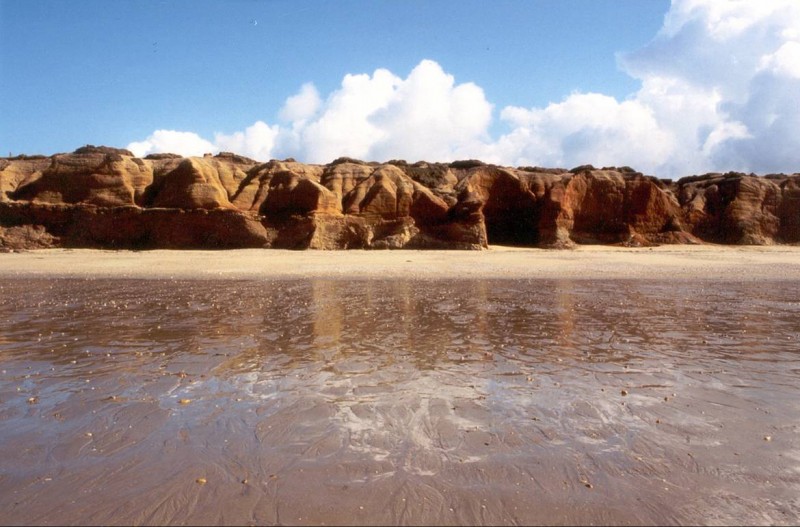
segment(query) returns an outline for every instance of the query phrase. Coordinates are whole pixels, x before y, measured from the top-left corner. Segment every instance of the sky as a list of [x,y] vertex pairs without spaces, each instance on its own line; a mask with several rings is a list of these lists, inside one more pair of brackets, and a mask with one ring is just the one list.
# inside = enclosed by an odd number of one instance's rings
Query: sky
[[66,152],[88,143],[127,148],[141,156],[162,151],[190,155],[231,151],[263,161],[291,157],[304,162],[325,163],[342,156],[379,161],[394,159],[440,161],[475,158],[498,164],[556,167],[627,165],[649,174],[672,178],[714,171],[732,170],[761,173],[800,172],[800,0],[346,0],[332,1],[280,0],[0,0],[0,155]]

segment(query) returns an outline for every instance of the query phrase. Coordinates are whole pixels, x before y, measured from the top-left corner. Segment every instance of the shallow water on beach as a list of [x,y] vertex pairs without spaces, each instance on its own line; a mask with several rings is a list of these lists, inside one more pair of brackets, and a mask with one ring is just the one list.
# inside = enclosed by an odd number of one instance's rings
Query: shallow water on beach
[[0,524],[422,524],[797,524],[800,519],[800,286],[790,282],[587,280],[230,280],[0,279]]

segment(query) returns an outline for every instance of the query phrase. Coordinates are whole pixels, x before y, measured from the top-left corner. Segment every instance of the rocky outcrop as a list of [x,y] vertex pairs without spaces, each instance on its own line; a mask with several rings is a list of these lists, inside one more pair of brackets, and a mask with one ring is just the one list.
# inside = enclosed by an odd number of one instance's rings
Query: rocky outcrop
[[735,173],[694,176],[671,182],[644,175],[629,168],[581,166],[571,170],[530,167],[501,167],[470,160],[448,163],[408,163],[400,159],[376,164],[343,157],[327,165],[301,164],[292,159],[262,163],[232,153],[186,158],[172,154],[155,154],[140,160],[125,150],[87,145],[70,154],[0,158],[0,251],[53,246],[131,248],[211,248],[264,247],[332,249],[361,248],[434,248],[481,249],[493,244],[566,248],[578,244],[593,243],[637,246],[667,243],[713,243],[746,244],[800,243],[800,175],[772,175],[764,177]]
[[38,179],[19,186],[12,196],[13,200],[55,204],[81,204],[103,206],[132,206],[140,202],[143,192],[152,182],[152,171],[141,160],[123,157],[116,154],[81,154],[55,156],[48,167],[42,171]]
[[600,170],[584,169],[566,179],[560,206],[556,204],[555,232],[551,242],[560,243],[569,240],[579,243],[622,243],[632,245],[645,245],[653,243],[693,241],[691,237],[675,234],[683,231],[679,204],[673,193],[668,190],[664,184],[654,178],[649,178],[633,171],[606,169]]
[[[209,210],[199,209],[190,210],[130,207],[103,207],[59,204],[15,203],[0,204],[0,213],[7,231],[17,229],[16,238],[20,236],[19,228],[43,228],[51,238],[49,246],[140,249],[157,248],[208,248],[215,249],[264,247],[277,236],[277,232],[268,230],[257,215],[224,209]],[[14,249],[26,248],[18,245]]]
[[717,243],[759,245],[775,243],[796,243],[800,241],[800,176],[787,177],[782,175],[774,175],[762,178],[738,173],[727,173],[685,178],[678,182],[679,190],[686,221],[691,226],[693,234],[704,240]]
[[58,240],[51,234],[46,231],[42,225],[22,225],[7,228],[0,226],[0,253],[52,247],[58,245]]

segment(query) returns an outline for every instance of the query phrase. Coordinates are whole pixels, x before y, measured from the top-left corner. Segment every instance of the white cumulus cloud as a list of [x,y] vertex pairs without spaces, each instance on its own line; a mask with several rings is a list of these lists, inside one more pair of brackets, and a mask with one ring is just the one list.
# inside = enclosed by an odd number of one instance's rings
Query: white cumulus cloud
[[[298,93],[287,98],[279,114],[284,123],[272,125],[259,121],[242,132],[229,134],[217,133],[211,142],[191,132],[158,131],[143,141],[129,144],[129,148],[138,155],[167,151],[188,155],[229,150],[261,160],[290,156],[309,162],[328,162],[342,155],[366,159],[385,159],[401,157],[411,159],[448,160],[469,156],[488,139],[487,130],[492,118],[492,105],[487,101],[481,88],[472,83],[459,84],[434,61],[424,59],[404,79],[385,69],[378,69],[371,74],[346,74],[339,87],[322,100],[315,86],[310,83],[304,84]],[[165,134],[185,139],[166,141],[162,139]]]
[[214,147],[211,149],[215,152],[222,151],[228,151],[245,155],[260,160],[269,160],[277,137],[280,132],[280,128],[276,125],[270,126],[262,121],[258,121],[242,132],[238,132],[228,135],[220,133],[215,134]]
[[622,165],[641,166],[654,160],[663,161],[669,153],[673,144],[673,138],[659,126],[651,109],[638,100],[618,101],[612,97],[594,93],[575,93],[559,103],[553,103],[544,108],[527,109],[516,107],[507,107],[501,113],[501,118],[513,127],[512,132],[503,136],[493,147],[497,161],[508,160],[513,164],[521,165],[532,164],[543,166],[566,166],[570,167],[589,162],[601,165]]
[[768,71],[778,76],[784,76],[794,78],[800,78],[800,39],[793,41],[787,41],[773,53],[762,56],[760,62],[760,69]]
[[318,92],[315,86],[311,83],[306,83],[301,88],[300,92],[288,98],[280,112],[280,118],[286,121],[299,122],[304,122],[315,114],[322,103]]
[[641,81],[641,88],[624,101],[598,94],[576,93],[544,108],[505,108],[500,114],[512,130],[487,147],[487,156],[511,163],[572,166],[583,163],[629,165],[667,178],[714,170],[800,171],[800,135],[790,131],[800,129],[800,45],[797,39],[800,26],[800,3],[795,0],[673,0],[662,29],[645,48],[620,58],[622,69]]
[[366,74],[346,75],[342,81],[340,88],[329,95],[316,119],[295,129],[297,136],[296,149],[287,153],[310,162],[328,162],[340,156],[348,156],[365,158],[369,156],[371,146],[383,138],[383,130],[371,122],[370,117],[379,110],[387,106],[402,79],[385,69],[378,69],[371,76]]
[[192,132],[169,130],[155,130],[146,140],[131,143],[126,147],[137,156],[142,157],[151,153],[177,153],[188,156],[199,156],[216,149],[215,145]]
[[404,81],[398,83],[386,105],[370,116],[369,122],[380,131],[380,139],[372,143],[368,156],[380,159],[394,158],[449,160],[470,155],[471,147],[477,146],[482,139],[489,139],[486,131],[491,121],[492,105],[487,101],[481,88],[472,83],[456,84],[453,76],[448,74],[435,61],[425,60],[420,63]]
[[423,60],[404,78],[384,68],[369,74],[346,74],[339,87],[323,97],[312,83],[304,84],[297,93],[287,98],[279,113],[280,125],[259,121],[241,132],[218,134],[210,141],[190,132],[158,130],[145,140],[128,145],[137,155],[168,150],[188,156],[228,149],[260,160],[291,156],[307,162],[328,162],[341,155],[373,160],[399,159],[441,161],[470,157],[510,165],[574,166],[589,163],[597,165],[627,165],[665,178],[717,170],[764,171],[800,171],[800,0],[673,0],[660,31],[639,51],[618,57],[621,69],[641,82],[639,90],[622,100],[605,94],[574,92],[543,107],[508,106],[499,110],[499,118],[506,129],[497,138],[490,135],[494,107],[477,84],[458,81],[433,60]]

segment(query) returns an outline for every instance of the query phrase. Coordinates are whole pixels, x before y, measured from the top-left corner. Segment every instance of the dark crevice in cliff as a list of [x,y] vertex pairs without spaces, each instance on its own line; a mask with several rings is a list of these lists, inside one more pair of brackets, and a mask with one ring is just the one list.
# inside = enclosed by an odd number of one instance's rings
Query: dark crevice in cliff
[[540,240],[535,210],[523,208],[510,207],[484,210],[487,238],[488,243],[492,245],[500,245],[530,247],[538,245]]

